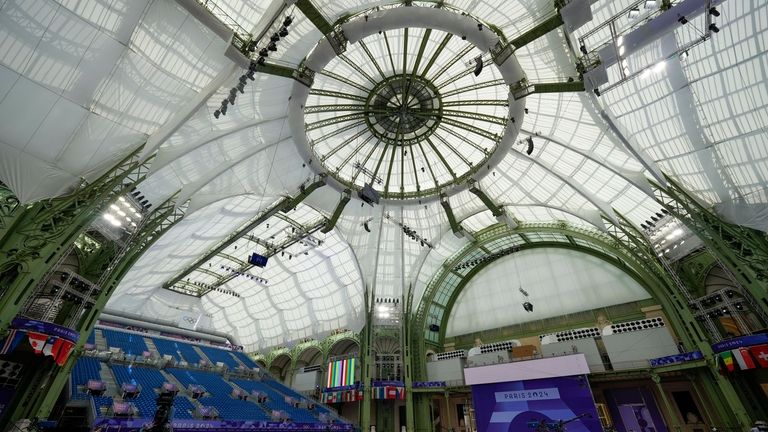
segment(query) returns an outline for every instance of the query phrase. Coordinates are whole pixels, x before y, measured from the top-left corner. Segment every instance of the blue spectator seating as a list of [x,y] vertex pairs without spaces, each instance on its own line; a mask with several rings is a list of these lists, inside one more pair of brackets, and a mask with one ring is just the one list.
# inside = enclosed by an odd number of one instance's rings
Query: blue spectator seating
[[171,355],[178,361],[184,360],[191,364],[198,364],[201,358],[192,345],[183,342],[157,338],[151,338],[158,351],[161,355]]
[[[79,357],[76,362],[71,373],[71,379],[72,399],[77,400],[85,400],[92,397],[84,391],[79,391],[77,386],[83,386],[91,379],[101,381],[100,370],[100,364],[98,359],[90,357]],[[104,396],[93,396],[98,416],[101,405],[111,407],[113,398]]]
[[246,367],[251,368],[255,368],[259,366],[249,357],[249,356],[242,352],[238,351],[233,351],[235,352],[231,352],[231,354],[238,358]]
[[235,358],[230,355],[230,351],[211,347],[205,347],[201,346],[200,348],[203,352],[211,361],[214,364],[221,362],[228,366],[231,369],[235,369],[240,365]]
[[[119,365],[111,365],[118,387],[123,383],[132,383],[141,385],[142,389],[138,397],[126,400],[133,403],[140,412],[139,416],[143,418],[150,418],[154,416],[156,409],[156,399],[158,395],[154,390],[162,386],[165,381],[165,379],[159,370],[153,368]],[[192,412],[195,408],[185,396],[178,395],[174,400],[174,409],[173,418],[186,419],[193,418]]]
[[[309,411],[305,409],[295,407],[285,402],[285,395],[276,390],[270,386],[262,382],[238,379],[232,379],[232,382],[250,393],[255,390],[263,392],[267,394],[267,401],[263,404],[271,410],[278,410],[286,412],[293,422],[310,423],[318,423],[319,419]],[[306,399],[301,396],[300,400]]]
[[187,387],[191,384],[202,385],[210,395],[200,398],[199,402],[204,405],[212,406],[217,409],[221,418],[227,420],[261,420],[268,421],[271,417],[260,407],[255,402],[235,399],[231,395],[233,388],[228,384],[219,376],[212,373],[201,371],[171,368],[167,370],[173,374],[181,384]]
[[87,339],[86,343],[95,345],[95,333],[97,330],[98,329],[93,329],[91,333],[89,335]]
[[101,329],[106,340],[108,347],[119,347],[124,353],[132,355],[141,356],[144,351],[148,351],[148,348],[142,336],[135,334],[107,329]]

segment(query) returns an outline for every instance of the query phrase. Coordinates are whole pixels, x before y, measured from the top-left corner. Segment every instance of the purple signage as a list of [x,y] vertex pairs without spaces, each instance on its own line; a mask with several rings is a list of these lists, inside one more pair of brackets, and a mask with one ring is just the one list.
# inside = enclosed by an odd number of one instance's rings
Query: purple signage
[[758,334],[742,336],[724,340],[712,345],[712,348],[715,353],[731,350],[737,348],[768,343],[768,333],[760,333]]
[[689,352],[662,357],[649,360],[651,367],[657,367],[672,364],[691,361],[700,360],[704,358],[700,351],[692,351],[694,352]]
[[589,384],[584,374],[575,376],[549,378],[521,381],[472,385],[472,392],[477,421],[477,431],[482,432],[492,432],[556,430],[559,424],[563,424],[563,429],[572,432],[601,432],[602,428],[596,410]]
[[66,339],[75,343],[78,341],[80,334],[75,330],[59,325],[53,323],[30,319],[19,317],[17,317],[12,320],[11,327],[29,332],[33,332],[42,333],[51,336],[55,336]]
[[[207,431],[230,432],[255,431],[266,431],[307,432],[316,431],[320,432],[329,431],[333,432],[344,431],[350,431],[354,428],[352,424],[297,423],[271,422],[260,421],[212,420],[173,420],[171,424],[174,432],[194,432]],[[94,421],[94,429],[98,429],[103,432],[118,432],[137,431],[143,427],[149,427],[152,423],[152,419],[131,419],[99,418]]]

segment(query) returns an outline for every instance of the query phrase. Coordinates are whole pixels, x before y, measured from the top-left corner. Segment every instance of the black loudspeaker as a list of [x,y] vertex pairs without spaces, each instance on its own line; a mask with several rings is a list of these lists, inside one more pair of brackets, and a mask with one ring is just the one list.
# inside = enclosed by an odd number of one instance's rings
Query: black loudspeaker
[[435,324],[430,324],[429,329],[431,331],[435,332],[439,332],[440,328],[439,325]]

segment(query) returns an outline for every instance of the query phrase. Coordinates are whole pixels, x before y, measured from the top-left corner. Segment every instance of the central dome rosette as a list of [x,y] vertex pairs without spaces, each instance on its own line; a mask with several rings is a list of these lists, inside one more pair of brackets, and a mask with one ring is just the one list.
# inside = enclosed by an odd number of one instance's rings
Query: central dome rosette
[[470,16],[440,9],[416,7],[400,7],[357,14],[336,28],[334,33],[321,40],[303,62],[289,102],[289,116],[293,137],[305,162],[317,172],[326,175],[327,182],[338,189],[358,190],[369,183],[384,200],[423,200],[451,194],[465,187],[470,179],[478,180],[488,173],[506,154],[515,140],[524,116],[524,101],[511,97],[509,86],[525,77],[512,51],[489,27]]

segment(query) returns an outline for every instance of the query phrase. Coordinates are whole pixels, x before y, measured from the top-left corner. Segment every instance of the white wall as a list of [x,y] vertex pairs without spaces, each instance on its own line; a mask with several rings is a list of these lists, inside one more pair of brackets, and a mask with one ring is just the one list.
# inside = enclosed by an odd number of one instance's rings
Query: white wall
[[[445,335],[449,337],[568,314],[601,307],[645,299],[651,297],[638,283],[621,270],[595,257],[570,250],[552,248],[523,251],[500,259],[488,266],[472,279],[459,296],[448,323]],[[523,310],[524,296],[517,290],[520,286],[529,293],[529,300],[535,307],[531,314]]]

